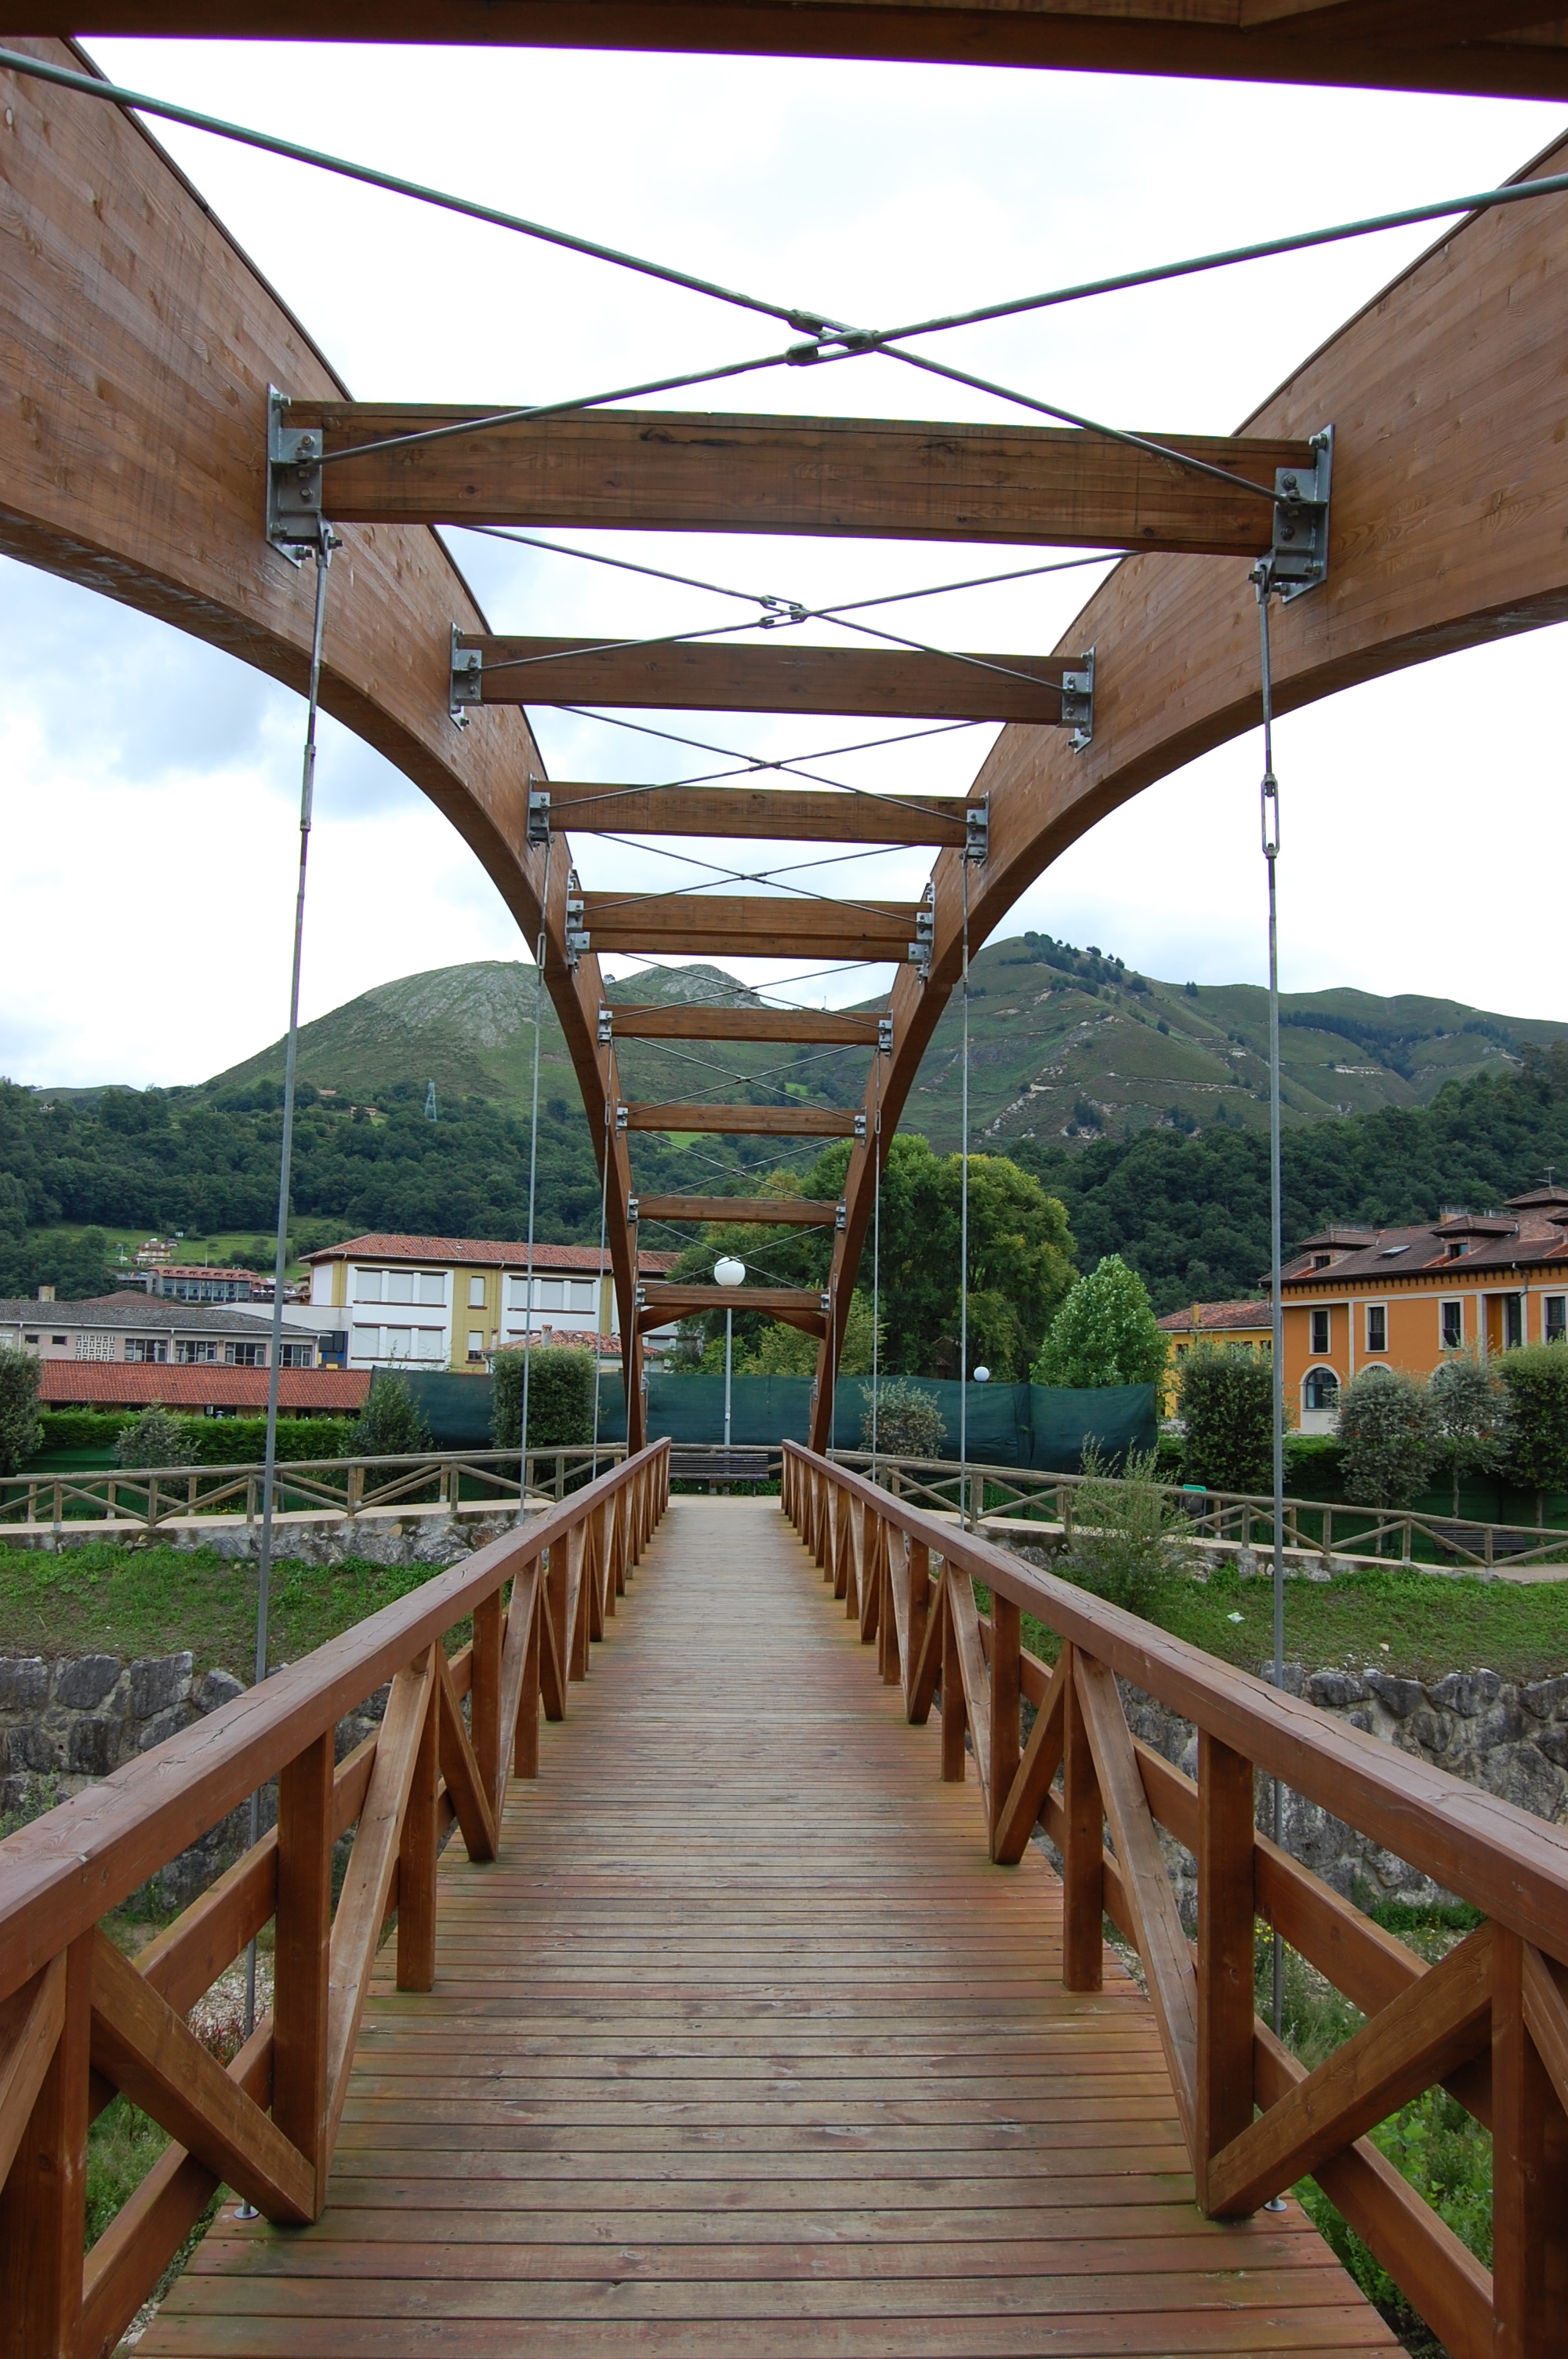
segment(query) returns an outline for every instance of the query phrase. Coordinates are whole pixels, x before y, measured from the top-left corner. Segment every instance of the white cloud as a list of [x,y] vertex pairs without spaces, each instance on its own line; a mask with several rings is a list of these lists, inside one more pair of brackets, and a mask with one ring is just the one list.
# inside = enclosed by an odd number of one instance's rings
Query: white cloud
[[[92,49],[113,75],[780,299],[881,325],[1496,181],[1558,131],[1556,109],[1519,103],[1325,91],[1309,100],[1311,173],[1280,171],[1271,132],[1304,102],[1240,87],[911,66],[102,39]],[[194,1080],[277,1036],[286,1009],[302,709],[297,699],[224,656],[76,588],[0,564],[0,785],[12,895],[0,1066],[34,1081]],[[1345,694],[1281,724],[1283,963],[1287,984],[1438,991],[1522,1013],[1568,1016],[1553,958],[1554,916],[1523,852],[1561,800],[1556,633],[1538,633]],[[781,324],[167,125],[158,134],[361,395],[409,399],[546,399],[783,347]],[[1121,424],[1226,429],[1424,242],[1413,232],[968,331],[941,348],[962,365]],[[1256,742],[1220,750],[1108,821],[1029,891],[1009,922],[1099,941],[1151,971],[1218,980],[1262,973]],[[309,1016],[390,976],[469,957],[519,955],[515,928],[460,839],[383,759],[329,723],[322,731],[303,1001]],[[585,548],[814,604],[1006,569],[1013,551],[719,537],[559,535]],[[705,626],[746,611],[711,596],[458,533],[452,547],[500,628],[642,634]],[[1009,418],[1018,413],[881,358],[754,377],[691,396],[692,406]],[[1051,645],[1086,593],[1073,573],[870,616],[939,645],[1002,649]],[[723,758],[567,714],[536,716],[552,775],[642,782],[724,767]],[[992,734],[980,729],[813,765],[854,784],[898,792],[965,787]],[[644,722],[760,759],[811,755],[887,733],[871,724],[650,714]],[[818,880],[880,897],[914,897],[928,864],[907,853]],[[599,842],[581,855],[590,886],[696,872]],[[685,847],[744,868],[799,855],[788,847]],[[827,996],[859,995],[862,978],[827,978]]]

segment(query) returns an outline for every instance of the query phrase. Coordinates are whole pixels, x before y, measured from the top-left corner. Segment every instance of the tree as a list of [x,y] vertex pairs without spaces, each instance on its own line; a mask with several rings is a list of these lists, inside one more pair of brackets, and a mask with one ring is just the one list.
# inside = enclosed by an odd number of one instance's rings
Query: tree
[[1222,1491],[1254,1493],[1263,1490],[1271,1479],[1273,1418],[1273,1372],[1271,1356],[1239,1346],[1223,1347],[1203,1342],[1183,1355],[1178,1406],[1186,1429],[1183,1465],[1184,1478]]
[[[598,1373],[597,1353],[591,1349],[557,1345],[530,1351],[528,1444],[530,1450],[585,1446],[592,1440],[595,1384]],[[518,1347],[497,1353],[493,1362],[492,1430],[497,1448],[520,1449],[524,1352]]]
[[0,1353],[0,1474],[14,1474],[38,1451],[42,1438],[42,1424],[38,1408],[38,1363],[25,1351],[11,1350]]
[[1460,1512],[1460,1485],[1465,1477],[1499,1473],[1506,1461],[1511,1420],[1509,1395],[1489,1367],[1482,1365],[1473,1355],[1461,1353],[1444,1360],[1431,1376],[1429,1386],[1437,1428],[1451,1451],[1452,1509],[1456,1518]]
[[433,1438],[404,1375],[379,1370],[374,1375],[365,1407],[349,1436],[343,1455],[363,1457],[411,1455],[430,1450]]
[[1568,1487],[1568,1349],[1558,1343],[1532,1345],[1505,1353],[1498,1370],[1507,1393],[1509,1407],[1509,1437],[1504,1470],[1510,1483],[1536,1492],[1538,1523],[1544,1523],[1544,1493]]
[[[762,1332],[755,1352],[736,1363],[737,1372],[748,1375],[814,1375],[817,1367],[817,1338],[775,1320]],[[838,1372],[846,1376],[869,1376],[872,1366],[872,1324],[871,1301],[859,1287],[852,1295],[845,1321]],[[721,1338],[708,1343],[704,1361],[705,1369],[712,1361],[722,1371],[723,1343]]]
[[1075,1285],[1057,1312],[1033,1371],[1033,1381],[1047,1386],[1083,1387],[1156,1383],[1166,1368],[1168,1340],[1156,1321],[1143,1280],[1115,1254],[1102,1259],[1096,1270]]
[[[946,1423],[935,1395],[908,1378],[897,1377],[878,1386],[875,1444],[879,1453],[896,1458],[939,1458],[946,1435]],[[872,1411],[869,1399],[862,1415],[860,1448],[872,1449]]]
[[1402,1370],[1374,1368],[1354,1377],[1342,1390],[1337,1427],[1348,1499],[1386,1508],[1406,1505],[1426,1484],[1439,1445],[1437,1417],[1429,1387]]
[[193,1453],[185,1420],[173,1416],[160,1402],[147,1405],[134,1420],[126,1424],[116,1438],[114,1448],[115,1464],[125,1468],[146,1469],[190,1464]]

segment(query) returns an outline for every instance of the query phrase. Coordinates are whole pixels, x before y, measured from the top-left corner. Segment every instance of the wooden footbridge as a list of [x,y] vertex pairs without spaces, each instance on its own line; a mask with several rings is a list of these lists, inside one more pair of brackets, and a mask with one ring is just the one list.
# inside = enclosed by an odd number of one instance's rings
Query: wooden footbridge
[[[106,2359],[224,2181],[234,2191],[142,2337],[147,2359],[481,2359],[1061,2354],[1373,2353],[1397,2348],[1288,2191],[1313,2173],[1460,2359],[1553,2349],[1568,2261],[1568,1836],[1336,1722],[792,1447],[783,1499],[670,1498],[660,1443],[0,1845],[0,2350],[18,2359]],[[1254,1767],[1280,1774],[1487,1910],[1487,1922],[1431,1970],[1254,1831]],[[1493,2127],[1496,2277],[1483,2268],[1367,2139],[1367,2130],[1436,2080]],[[98,1923],[258,1783],[276,1777],[277,1827],[134,1961]],[[1254,1927],[1269,1921],[1368,2014],[1368,2027],[1309,2075],[1253,2016]],[[175,2141],[82,2259],[87,2125],[119,2089]],[[273,2009],[226,2071],[187,2026],[192,2003],[269,1922],[276,1963]],[[1118,1678],[1189,1714],[1201,1732],[1195,1783],[1130,1737]],[[1196,1857],[1197,1943],[1179,1921],[1156,1827]],[[335,1722],[389,1681],[379,1734],[334,1764]],[[1025,1612],[1064,1642],[1053,1669],[1020,1643]],[[1104,1944],[1108,1917],[1141,1962],[1136,1981]],[[353,1831],[334,1911],[333,1843]]]

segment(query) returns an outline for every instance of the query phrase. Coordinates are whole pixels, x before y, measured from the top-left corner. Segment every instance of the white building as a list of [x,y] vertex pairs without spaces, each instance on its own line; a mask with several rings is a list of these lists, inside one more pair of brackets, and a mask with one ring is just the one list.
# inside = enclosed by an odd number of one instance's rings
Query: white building
[[[531,1293],[526,1244],[371,1234],[310,1255],[310,1300],[295,1314],[320,1331],[346,1333],[348,1368],[404,1365],[423,1369],[483,1370],[494,1352],[521,1344],[529,1332],[535,1344],[596,1340],[602,1353],[620,1354],[613,1279],[607,1264],[601,1277],[598,1247],[535,1244]],[[639,1256],[639,1275],[657,1278],[672,1266],[675,1255],[644,1251]],[[673,1342],[674,1327],[646,1336],[645,1342]]]

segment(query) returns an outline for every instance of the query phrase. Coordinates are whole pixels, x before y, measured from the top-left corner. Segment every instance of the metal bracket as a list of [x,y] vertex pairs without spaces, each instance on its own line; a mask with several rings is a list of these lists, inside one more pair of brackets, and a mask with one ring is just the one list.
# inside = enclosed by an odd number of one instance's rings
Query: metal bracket
[[628,1107],[623,1102],[616,1105],[615,1115],[615,1127],[618,1134],[626,1133],[628,1126]]
[[548,848],[551,838],[551,799],[547,789],[535,787],[531,778],[528,795],[526,842],[530,847]]
[[1061,725],[1072,729],[1071,750],[1076,753],[1084,751],[1092,741],[1094,725],[1094,701],[1096,658],[1095,649],[1090,647],[1073,669],[1063,671],[1061,690]]
[[480,705],[481,700],[482,650],[476,648],[462,648],[459,644],[462,627],[454,622],[450,629],[449,716],[458,727],[468,726],[468,708]]
[[847,1230],[847,1202],[841,1201],[835,1206],[835,1230],[841,1233]]
[[854,1136],[856,1142],[865,1144],[868,1137],[868,1118],[865,1112],[855,1114],[854,1120]]
[[832,1309],[832,1298],[830,1292],[827,1290],[822,1290],[819,1299],[821,1315],[827,1318],[831,1316]]
[[635,1286],[634,1292],[634,1306],[637,1311],[641,1311],[646,1308],[646,1294],[644,1286],[640,1283]]
[[879,1053],[892,1055],[893,1049],[893,1018],[890,1014],[879,1017],[878,1038],[877,1046]]
[[267,467],[265,531],[269,544],[296,565],[320,549],[323,538],[321,452],[323,439],[320,429],[288,426],[289,397],[269,385],[267,414]]
[[583,927],[585,907],[579,880],[575,870],[568,872],[565,907],[564,943],[568,968],[575,970],[579,959],[591,948],[591,936]]
[[629,1225],[636,1225],[640,1218],[640,1200],[636,1195],[630,1195],[627,1200],[627,1218]]
[[597,1046],[611,1046],[613,1039],[613,1021],[612,1011],[610,1007],[601,1006],[598,1010],[597,1027]]
[[978,802],[965,807],[966,841],[963,849],[963,858],[969,863],[982,863],[989,857],[989,795]]
[[1327,575],[1334,428],[1329,426],[1309,438],[1315,462],[1312,473],[1286,467],[1276,472],[1273,539],[1271,549],[1260,567],[1265,592],[1276,592],[1284,603],[1321,584]]
[[935,927],[935,886],[928,881],[916,915],[915,940],[908,945],[908,961],[918,968],[923,983],[928,973],[934,951]]

